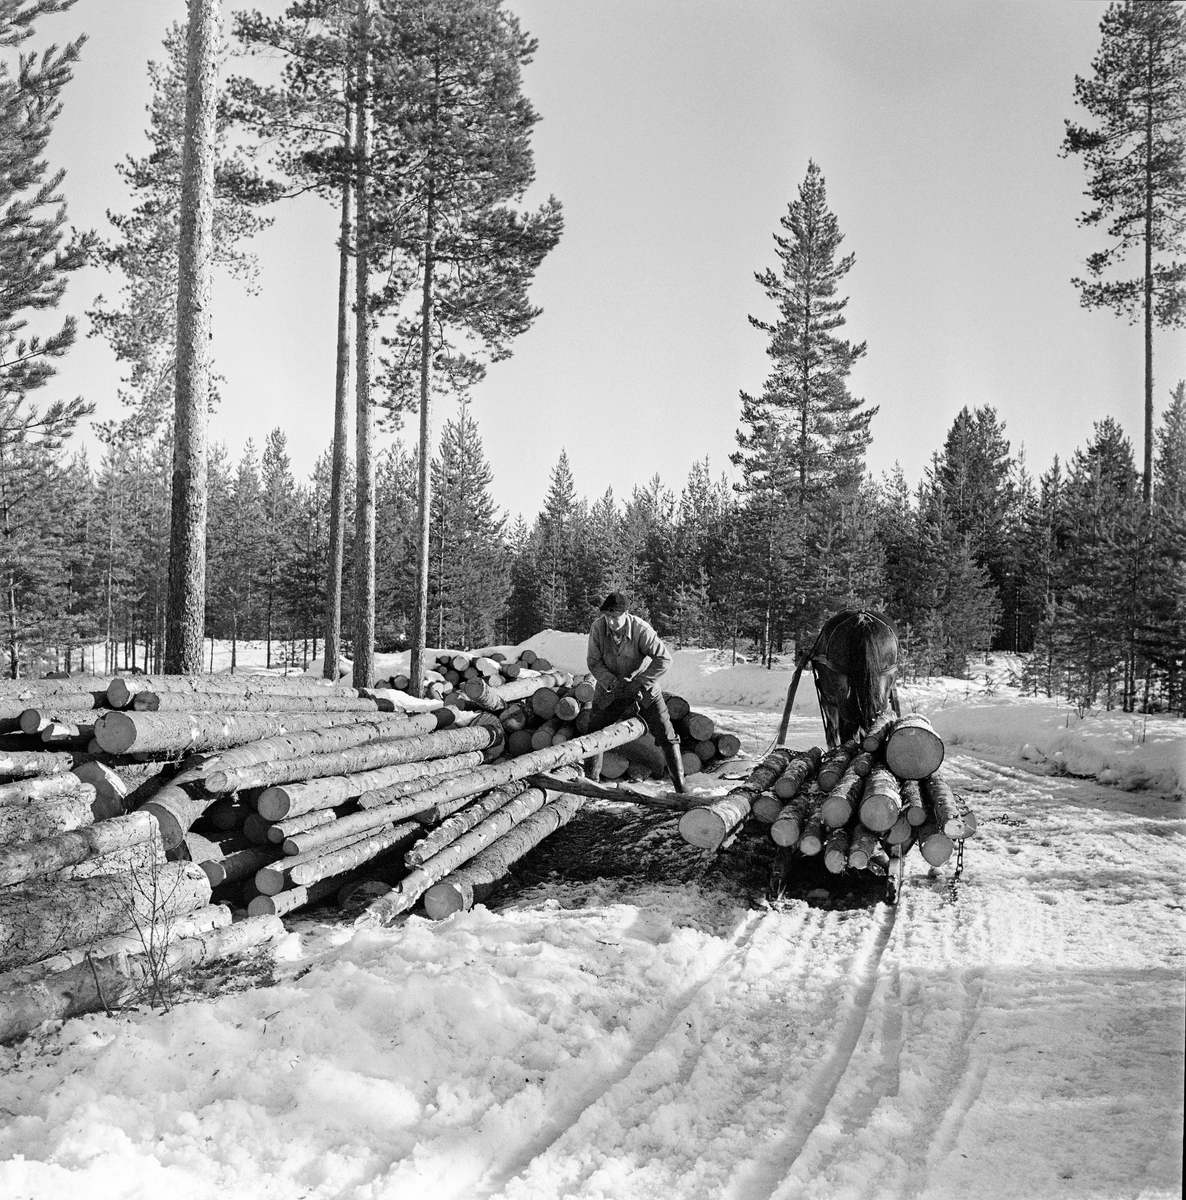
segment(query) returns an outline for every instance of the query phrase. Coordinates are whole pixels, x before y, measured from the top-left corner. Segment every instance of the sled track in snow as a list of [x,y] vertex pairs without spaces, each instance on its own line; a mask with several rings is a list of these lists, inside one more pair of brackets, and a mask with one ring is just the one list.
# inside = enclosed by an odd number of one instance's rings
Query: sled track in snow
[[632,1074],[647,1057],[652,1055],[694,1004],[707,985],[743,957],[759,926],[771,914],[751,910],[741,921],[715,963],[680,994],[659,1020],[635,1043],[632,1053],[608,1076],[601,1077],[589,1091],[578,1097],[566,1113],[559,1116],[553,1126],[523,1147],[513,1162],[506,1166],[493,1178],[487,1177],[470,1194],[476,1197],[492,1197],[500,1195],[508,1184],[527,1169],[531,1163],[546,1153],[616,1086]]

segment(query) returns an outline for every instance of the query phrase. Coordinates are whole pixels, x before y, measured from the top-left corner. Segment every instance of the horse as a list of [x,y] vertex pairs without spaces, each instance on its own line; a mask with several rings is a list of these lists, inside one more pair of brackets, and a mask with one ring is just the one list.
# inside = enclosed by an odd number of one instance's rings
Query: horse
[[825,622],[811,650],[801,657],[789,689],[777,744],[783,744],[796,691],[802,671],[809,663],[813,672],[828,746],[833,747],[869,728],[889,704],[899,716],[900,712],[895,684],[898,661],[898,641],[896,629],[882,614],[863,610],[843,610]]

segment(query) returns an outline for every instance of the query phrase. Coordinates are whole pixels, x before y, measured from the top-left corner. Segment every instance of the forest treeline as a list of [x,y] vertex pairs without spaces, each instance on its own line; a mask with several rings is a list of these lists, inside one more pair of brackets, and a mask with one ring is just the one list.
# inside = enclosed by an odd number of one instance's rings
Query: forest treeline
[[[766,626],[770,568],[753,501],[705,462],[694,463],[678,493],[656,477],[627,496],[579,496],[566,454],[554,465],[542,509],[530,520],[509,521],[491,498],[493,476],[468,404],[446,423],[434,462],[429,621],[430,644],[467,647],[519,641],[544,628],[584,630],[607,590],[625,589],[639,612],[676,645],[712,645],[767,659],[793,650],[795,612],[806,634],[839,605],[882,607],[897,623],[910,672],[965,674],[969,656],[993,648],[1025,655],[1025,684],[1036,692],[1085,703],[1181,711],[1186,617],[1186,385],[1177,385],[1157,432],[1154,514],[1146,516],[1132,446],[1114,420],[1099,422],[1089,443],[1035,477],[1011,448],[1002,423],[990,407],[959,413],[921,483],[912,488],[899,470],[876,481],[864,472],[846,493],[824,495],[808,509],[805,561],[792,531],[776,547],[774,624]],[[95,465],[77,448],[29,456],[19,542],[5,539],[3,569],[13,573],[5,666],[24,675],[49,667],[161,667],[168,527],[168,453],[162,443],[108,445]],[[329,453],[306,479],[295,479],[281,429],[259,449],[249,443],[236,462],[218,447],[211,460],[207,636],[266,642],[271,665],[302,666],[319,652],[328,544]],[[404,649],[413,605],[415,454],[398,442],[380,458],[377,474],[378,650]]]

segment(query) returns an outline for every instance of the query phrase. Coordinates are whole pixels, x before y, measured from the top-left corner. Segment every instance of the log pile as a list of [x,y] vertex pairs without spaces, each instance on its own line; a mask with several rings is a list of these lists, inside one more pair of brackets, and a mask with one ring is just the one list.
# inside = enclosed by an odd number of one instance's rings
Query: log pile
[[853,869],[886,876],[891,859],[902,859],[914,845],[929,866],[940,867],[955,853],[957,844],[976,833],[976,816],[952,790],[942,771],[944,743],[924,716],[878,720],[871,730],[833,749],[800,751],[777,748],[744,781],[724,798],[686,812],[680,819],[680,831],[687,843],[702,849],[718,849],[738,834],[749,819],[753,827],[763,829],[785,855],[822,856],[828,871],[838,874]]

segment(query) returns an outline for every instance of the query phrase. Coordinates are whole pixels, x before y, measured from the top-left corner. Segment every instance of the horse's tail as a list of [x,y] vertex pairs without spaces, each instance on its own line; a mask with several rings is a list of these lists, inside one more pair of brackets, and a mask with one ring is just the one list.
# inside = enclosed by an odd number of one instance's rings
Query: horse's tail
[[861,726],[868,730],[884,708],[894,679],[886,679],[887,674],[896,668],[898,645],[896,631],[888,622],[874,614],[862,612],[856,616],[856,628],[849,663],[849,682],[850,694],[856,706]]

